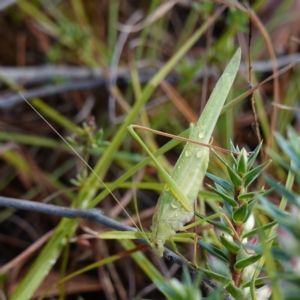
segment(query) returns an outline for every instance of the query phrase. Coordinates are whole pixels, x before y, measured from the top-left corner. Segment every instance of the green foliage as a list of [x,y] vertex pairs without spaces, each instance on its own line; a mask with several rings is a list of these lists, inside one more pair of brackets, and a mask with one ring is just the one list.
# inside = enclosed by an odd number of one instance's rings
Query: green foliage
[[171,281],[163,283],[158,283],[159,287],[169,299],[175,300],[179,300],[192,299],[199,300],[203,299],[199,288],[199,284],[201,280],[200,276],[193,282],[187,269],[185,267],[183,270],[183,277],[182,281],[177,280],[179,279],[173,278],[169,280]]
[[[98,160],[94,171],[103,179],[107,174],[116,180],[108,184],[110,190],[119,189],[120,195],[125,188],[162,190],[162,184],[157,182],[157,174],[147,169],[141,183],[132,182],[132,177],[147,165],[153,167],[149,158],[145,158],[133,147],[127,133],[127,126],[135,122],[149,123],[151,127],[174,133],[180,132],[191,121],[182,117],[180,109],[176,109],[171,102],[145,112],[146,105],[162,96],[159,85],[171,71],[180,79],[176,87],[179,93],[197,114],[201,92],[205,103],[205,89],[212,86],[237,45],[237,33],[246,32],[249,19],[245,11],[230,7],[216,22],[212,19],[219,6],[210,1],[192,1],[190,9],[178,3],[175,13],[168,11],[157,20],[145,25],[140,32],[134,32],[123,50],[116,43],[123,33],[116,25],[131,17],[128,13],[133,11],[128,3],[115,0],[105,2],[102,7],[104,19],[99,21],[99,12],[88,10],[94,3],[77,0],[51,4],[47,1],[38,1],[19,0],[8,14],[20,24],[22,19],[33,23],[42,41],[45,34],[50,47],[45,54],[45,60],[59,64],[73,64],[99,68],[108,76],[115,50],[122,52],[118,66],[130,66],[132,57],[137,58],[136,64],[150,59],[157,71],[151,74],[151,79],[139,83],[138,75],[135,84],[132,74],[126,74],[129,84],[120,91],[120,100],[130,106],[125,115],[125,120],[120,126],[97,118],[105,130],[96,132],[96,126],[86,123],[81,130],[56,107],[52,107],[36,100],[36,107],[63,130],[75,132],[69,141],[87,159],[93,154],[93,161]],[[215,234],[219,238],[216,242],[209,230],[204,229],[202,239],[199,243],[207,252],[208,268],[199,267],[199,271],[218,281],[220,289],[210,299],[224,299],[224,289],[237,299],[264,299],[272,287],[277,295],[273,281],[277,279],[286,299],[298,298],[299,292],[299,279],[294,259],[299,256],[299,213],[299,191],[277,184],[278,180],[266,179],[283,198],[282,203],[288,201],[292,208],[291,212],[284,212],[284,208],[271,204],[266,195],[271,191],[259,190],[251,186],[265,168],[269,165],[269,161],[254,167],[260,146],[249,157],[243,148],[240,155],[229,163],[219,155],[219,162],[213,157],[210,164],[208,176],[216,185],[208,187],[216,196],[206,198],[196,215],[202,220],[206,219],[206,203],[216,212],[222,201],[222,219],[206,221],[218,229]],[[60,257],[70,238],[74,238],[80,220],[64,220],[59,223],[53,236],[36,257],[10,299],[30,299],[54,264]],[[111,193],[84,167],[72,182],[81,188],[79,192],[66,193],[64,197],[75,207],[92,209]],[[185,273],[182,283],[176,279],[166,282],[154,264],[137,255],[132,256],[141,271],[162,291],[170,294],[172,299],[182,299],[183,291],[194,298],[201,296],[196,283],[192,284]],[[271,150],[273,159],[278,163],[273,174],[278,174],[284,183],[286,171],[298,181],[300,168],[299,141],[298,134],[289,128],[288,141],[278,134],[274,135],[284,154]],[[218,144],[225,144],[228,139],[223,135],[232,136],[237,133],[233,115],[241,116],[245,95],[238,96],[245,85],[244,78],[240,75],[229,98],[236,99],[228,104],[221,113],[226,113],[226,122],[217,124],[214,138]],[[70,152],[65,145],[53,139],[26,134],[22,125],[16,133],[0,131],[0,139],[5,142],[12,141],[40,149]],[[31,165],[19,150],[3,153],[2,159],[16,172],[9,172],[1,182],[4,187],[11,178],[26,176],[33,177]],[[67,174],[75,164],[73,157],[63,169],[59,166],[49,174],[45,171],[46,179],[59,191],[63,191],[66,187],[60,174]],[[258,91],[255,98],[265,140],[269,143],[273,136],[269,131],[269,105],[263,105]],[[292,74],[285,87],[286,92],[281,99],[284,104],[294,105],[299,97],[299,79]],[[286,26],[286,20],[282,19],[291,3],[283,0],[270,23],[266,24],[266,32],[270,33],[282,23]],[[252,61],[266,58],[262,37],[267,40],[267,35],[261,34],[251,46]],[[48,191],[40,185],[25,181],[28,192],[22,196],[28,199],[37,195],[48,195]],[[159,14],[162,2],[149,1],[149,7],[145,8],[146,2],[141,1],[143,11]],[[280,263],[280,270],[269,268],[261,261],[260,256],[273,259]],[[288,112],[277,124],[278,131],[283,132],[293,115]],[[179,141],[172,141],[152,154],[158,156],[177,145]],[[173,46],[169,48],[158,38],[165,35]],[[265,239],[267,249],[274,240],[274,246],[268,254],[261,244]],[[253,276],[262,269],[267,273],[264,279]],[[26,43],[31,52],[33,33]],[[217,29],[218,35],[210,34],[209,28]],[[240,275],[241,281],[234,282],[233,275]],[[201,46],[195,51],[188,51],[196,44]],[[276,224],[280,224],[278,235],[274,230]],[[150,137],[147,145],[155,142],[155,138]],[[247,288],[254,289],[252,295],[246,292]],[[109,263],[109,258],[104,258],[103,266]],[[239,8],[240,2],[229,2]],[[241,152],[232,145],[231,151]],[[293,160],[290,165],[285,156]],[[124,241],[120,241],[121,246],[126,248]],[[255,1],[257,6],[265,1]],[[60,292],[60,300],[66,296]],[[266,222],[267,217],[272,219],[270,223]],[[252,77],[254,82],[261,79]],[[119,215],[118,220],[123,220],[123,216]],[[184,10],[183,18],[179,11]],[[254,214],[257,219],[254,227]],[[220,23],[224,28],[219,31]],[[141,21],[147,20],[147,14]],[[261,238],[255,239],[257,233]],[[177,30],[184,26],[185,30]]]
[[[290,190],[287,186],[285,187],[272,178],[267,175],[266,180],[277,192],[280,195],[290,203],[291,207],[289,212],[284,212],[279,208],[271,203],[264,197],[260,195],[260,200],[267,212],[274,220],[278,224],[277,233],[278,244],[272,248],[272,253],[273,259],[275,259],[281,263],[281,269],[277,270],[274,276],[274,282],[279,285],[279,287],[284,299],[298,299],[300,291],[300,277],[299,273],[300,259],[300,231],[299,227],[300,215],[300,195]],[[276,139],[280,147],[286,156],[291,160],[290,165],[282,158],[272,152],[270,153],[278,163],[289,171],[299,184],[300,180],[299,170],[300,162],[300,139],[296,132],[290,127],[288,130],[288,139],[284,139],[280,134],[276,133]]]
[[103,129],[99,129],[96,133],[96,127],[95,118],[91,117],[87,122],[83,122],[82,128],[78,129],[76,134],[68,138],[68,142],[73,146],[80,149],[83,153],[90,152],[94,149],[99,149],[107,147],[110,143],[107,141],[103,141]]
[[202,3],[197,2],[193,2],[193,8],[198,11],[198,12],[202,14],[209,15],[211,14],[214,8],[214,3],[206,1],[207,2],[200,2]]
[[[216,156],[226,169],[229,175],[230,181],[228,181],[211,174],[206,174],[210,179],[214,181],[216,188],[209,185],[209,188],[221,197],[223,202],[223,207],[221,210],[224,214],[222,218],[222,227],[215,221],[214,226],[218,228],[216,234],[222,246],[221,250],[203,241],[197,241],[211,256],[208,256],[208,267],[215,274],[209,274],[218,281],[217,277],[226,275],[228,282],[223,286],[231,295],[235,299],[246,299],[249,295],[248,289],[244,287],[244,284],[251,280],[257,261],[261,258],[262,254],[257,250],[258,240],[253,230],[254,222],[254,217],[252,212],[258,201],[258,196],[266,191],[250,192],[247,191],[250,185],[262,172],[270,163],[270,160],[251,169],[262,145],[259,145],[250,156],[244,148],[239,152],[239,148],[232,145],[232,151],[240,153],[236,159],[233,155],[231,165],[222,157],[215,152]],[[230,232],[223,230],[224,226],[230,228]],[[225,269],[229,270],[224,273]]]
[[227,21],[229,26],[237,27],[236,28],[237,30],[245,33],[246,32],[248,27],[247,26],[249,21],[246,15],[242,14],[239,13],[239,11],[233,8],[229,8]]

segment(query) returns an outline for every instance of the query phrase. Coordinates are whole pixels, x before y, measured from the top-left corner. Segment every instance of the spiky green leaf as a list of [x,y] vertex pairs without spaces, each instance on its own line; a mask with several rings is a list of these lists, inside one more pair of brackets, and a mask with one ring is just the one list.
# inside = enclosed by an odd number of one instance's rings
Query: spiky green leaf
[[250,169],[254,163],[257,157],[262,145],[262,141],[255,149],[251,155],[250,153],[250,156],[248,158],[248,170],[250,170]]
[[[230,205],[237,208],[238,204],[233,197],[229,196],[221,187],[217,185],[218,189],[215,188],[210,185],[208,185],[209,189],[213,191],[220,196],[223,200],[224,201],[228,203]],[[222,189],[222,191],[219,190]]]
[[[265,284],[266,281],[270,279],[269,278],[268,276],[263,276],[265,277],[260,277],[256,279],[254,285],[256,286],[260,285]],[[250,287],[250,286],[252,282],[250,281],[246,282],[245,284],[241,285],[241,289],[242,288]]]
[[267,182],[271,186],[282,196],[286,197],[287,200],[298,207],[299,209],[300,207],[300,196],[291,191],[287,190],[284,186],[276,181],[271,177],[266,175],[265,177]]
[[211,254],[215,256],[221,260],[226,263],[229,263],[229,261],[226,255],[219,249],[201,240],[198,240],[198,244]]
[[237,171],[240,176],[244,175],[247,171],[248,154],[247,153],[245,149],[243,148],[238,157],[237,162]]
[[275,137],[277,141],[277,142],[286,155],[293,161],[298,169],[300,169],[300,159],[299,155],[292,145],[278,133],[275,133]]
[[221,275],[205,268],[198,267],[198,269],[201,273],[205,274],[210,277],[218,281],[222,282],[227,283],[229,282],[231,278],[224,276]]
[[231,183],[225,180],[210,173],[206,172],[206,176],[209,178],[215,183],[221,186],[228,191],[232,193],[234,192],[234,189]]
[[220,241],[222,244],[230,253],[235,254],[240,250],[240,245],[239,245],[232,241],[228,240],[225,236],[221,235],[220,236]]
[[226,167],[231,180],[234,186],[242,186],[242,180],[241,178],[233,168],[227,164]]
[[234,267],[236,270],[240,270],[245,268],[250,265],[253,264],[260,259],[262,255],[260,254],[256,254],[244,259],[242,259],[235,263]]
[[268,201],[265,197],[261,196],[259,196],[259,198],[264,207],[264,208],[266,211],[266,213],[273,217],[277,222],[278,223],[283,225],[288,224],[289,224],[288,214],[280,210],[279,209],[279,208]]
[[277,247],[272,247],[271,251],[272,253],[273,258],[279,260],[283,261],[287,261],[291,259],[291,256],[284,250]]
[[211,149],[211,150],[214,154],[220,161],[224,166],[227,166],[228,165],[227,161],[220,156],[214,149]]
[[231,283],[230,281],[226,287],[225,285],[225,288],[231,295],[234,299],[243,299],[244,297],[243,298],[243,293],[241,289],[235,286],[235,285],[231,280]]
[[[215,226],[222,231],[231,235],[233,235],[233,233],[231,229],[230,227],[229,229],[229,227],[225,225],[220,222],[212,220],[208,220],[210,221],[206,221],[210,224],[211,224]],[[207,217],[205,216],[200,214],[196,212],[195,211],[195,215],[196,215],[201,219],[203,219]]]
[[244,175],[243,179],[245,188],[247,188],[261,173],[271,162],[271,160],[269,160],[264,163],[251,170]]
[[250,237],[258,233],[260,229],[261,230],[264,231],[278,224],[276,221],[272,221],[274,222],[271,222],[259,228],[256,228],[246,233],[242,236],[242,240]]
[[289,170],[291,169],[294,173],[297,173],[298,171],[298,169],[296,169],[295,165],[291,165],[280,155],[276,152],[271,149],[267,149],[267,152],[274,161],[275,161],[286,170],[290,171]]
[[248,215],[248,204],[245,202],[233,213],[232,218],[235,222],[237,224],[242,224]]

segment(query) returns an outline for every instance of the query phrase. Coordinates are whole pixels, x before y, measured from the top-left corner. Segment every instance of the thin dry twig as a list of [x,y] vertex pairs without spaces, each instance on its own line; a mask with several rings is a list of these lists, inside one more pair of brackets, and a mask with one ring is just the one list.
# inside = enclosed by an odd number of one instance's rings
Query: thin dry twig
[[289,106],[276,103],[272,103],[272,105],[276,106],[281,109],[292,111],[300,112],[300,108],[293,107]]
[[[130,31],[121,32],[118,39],[113,55],[111,62],[109,77],[109,81],[108,83],[110,92],[109,103],[109,118],[111,122],[115,123],[116,115],[115,109],[116,105],[116,99],[119,103],[127,105],[126,109],[130,109],[127,103],[121,100],[118,96],[120,94],[116,87],[118,75],[118,66],[122,51],[124,47],[126,41],[129,35]],[[132,14],[126,23],[126,26],[132,27],[142,18],[142,14],[139,10]]]
[[13,198],[9,198],[0,196],[0,206],[10,207],[18,209],[26,210],[44,213],[68,218],[81,218],[97,222],[111,228],[122,231],[137,231],[137,229],[120,223],[114,220],[103,215],[101,211],[97,209],[87,209],[89,210],[71,208],[58,206],[50,204],[39,203],[31,201],[25,200],[21,200]]
[[[252,69],[251,52],[251,48],[252,34],[253,26],[251,18],[249,18],[249,22],[248,41],[248,64],[249,68],[248,73],[248,78],[250,86],[250,89],[252,86]],[[259,122],[256,110],[255,102],[254,93],[251,94],[251,100],[250,98],[251,103],[252,111],[254,119],[254,126],[259,145],[260,144],[262,140],[259,127]],[[249,0],[250,6],[251,8],[252,4],[252,0]]]
[[[37,83],[51,80],[57,76],[61,76],[68,81],[73,81],[64,84],[35,88],[22,92],[26,99],[30,100],[34,98],[41,98],[72,91],[76,91],[106,87],[106,80],[103,76],[100,70],[96,69],[83,68],[77,68],[65,66],[57,67],[42,66],[40,67],[17,68],[9,67],[0,67],[0,74],[4,74],[8,81],[14,82],[18,84],[22,82],[26,83]],[[23,98],[17,93],[14,93],[0,96],[0,109],[11,109],[23,102]],[[272,60],[266,61],[257,61],[252,63],[252,71],[267,72],[272,70]],[[296,61],[300,59],[300,53],[296,53],[296,54],[284,56],[277,58],[277,65],[281,67],[289,63]],[[140,70],[139,75],[140,83],[144,84],[148,82],[157,71],[151,68],[146,70]],[[118,69],[118,76],[117,81],[126,83],[130,83],[130,80],[128,68]],[[174,74],[171,74],[166,77],[165,81],[169,83],[178,82],[180,78]],[[207,76],[211,76],[218,77],[218,70],[215,68],[208,68],[206,71]],[[202,71],[195,75],[195,80],[202,78],[205,73]],[[240,71],[244,72],[248,67],[242,63],[240,67]],[[116,123],[122,122],[124,117],[123,115],[116,118]],[[148,102],[147,107],[153,107],[153,102]],[[40,77],[37,76],[41,73]]]
[[[30,84],[37,84],[51,81],[58,77],[69,81],[91,79],[105,79],[105,78],[101,69],[97,68],[92,69],[87,67],[77,67],[65,65],[41,65],[39,66],[13,67],[0,66],[0,78],[3,77],[12,82],[19,85]],[[156,70],[149,68],[144,68],[149,64],[144,59],[136,63],[139,70],[139,75],[145,84],[154,74]],[[252,62],[252,70],[258,72],[267,72],[272,71],[272,60],[264,60],[262,61],[256,61]],[[280,68],[288,64],[300,59],[300,53],[292,53],[294,54],[283,55],[276,58],[277,64]],[[129,80],[129,68],[125,66],[117,68],[117,78],[124,78]],[[208,68],[208,72],[209,76],[217,76],[215,68]],[[247,70],[247,65],[241,61],[240,70],[243,72]],[[160,63],[156,63],[156,69],[160,67]]]

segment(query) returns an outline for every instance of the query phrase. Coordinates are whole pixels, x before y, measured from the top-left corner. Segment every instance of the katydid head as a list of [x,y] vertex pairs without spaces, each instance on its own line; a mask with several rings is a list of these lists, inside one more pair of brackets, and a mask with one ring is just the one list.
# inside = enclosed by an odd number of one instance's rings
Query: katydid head
[[153,218],[153,222],[151,238],[151,242],[149,243],[153,251],[157,256],[162,257],[165,249],[164,245],[166,241],[169,237],[174,236],[176,233],[172,228],[168,222],[165,222],[161,223],[158,219],[158,222],[154,216]]
[[150,245],[153,251],[157,256],[162,257],[164,252],[165,247],[164,246],[164,241],[160,239],[157,239],[153,240],[150,244]]

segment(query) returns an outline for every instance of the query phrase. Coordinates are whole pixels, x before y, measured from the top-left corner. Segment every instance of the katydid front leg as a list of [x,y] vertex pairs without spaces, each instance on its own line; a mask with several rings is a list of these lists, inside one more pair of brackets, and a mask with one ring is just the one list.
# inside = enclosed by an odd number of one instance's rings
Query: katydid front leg
[[[150,246],[157,255],[161,257],[163,254],[165,241],[170,237],[174,236],[177,231],[181,230],[186,223],[190,221],[193,215],[193,205],[196,199],[208,166],[209,158],[209,149],[203,146],[188,142],[185,146],[175,166],[171,176],[164,170],[148,148],[134,131],[133,126],[129,126],[128,129],[151,158],[157,167],[166,184],[156,206],[153,218],[152,231]],[[218,81],[196,125],[192,128],[189,139],[198,142],[208,144],[212,133],[239,67],[241,56],[241,50],[238,49]]]

